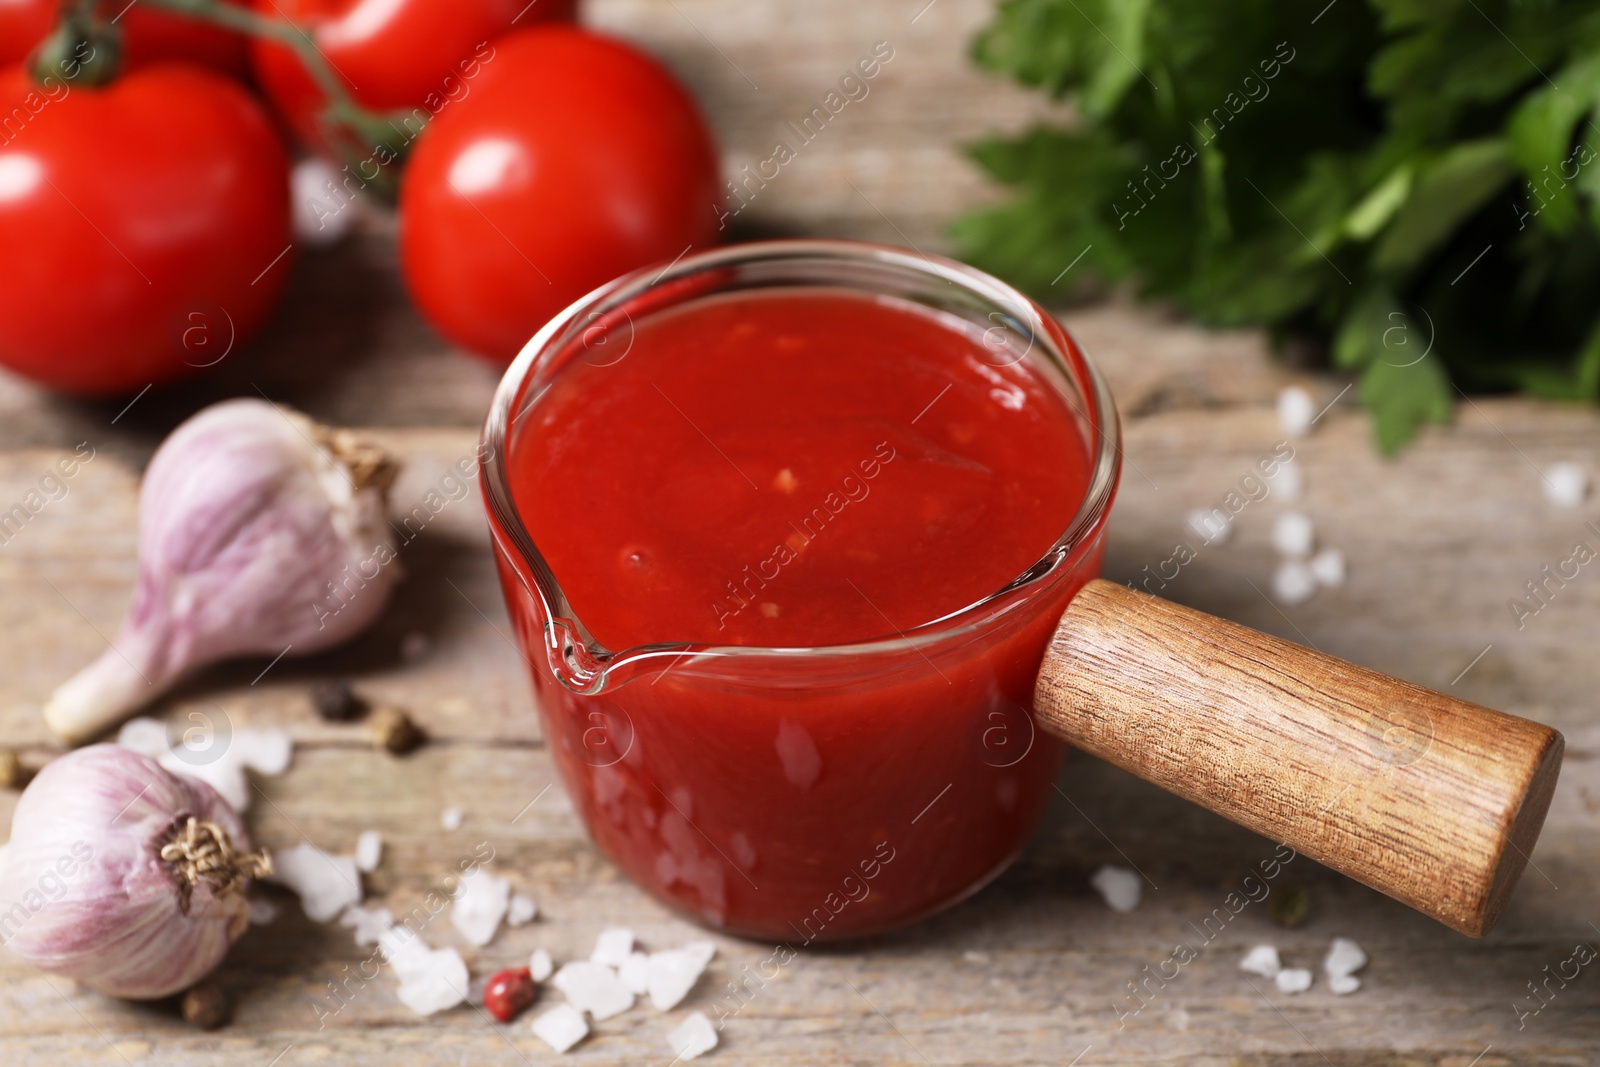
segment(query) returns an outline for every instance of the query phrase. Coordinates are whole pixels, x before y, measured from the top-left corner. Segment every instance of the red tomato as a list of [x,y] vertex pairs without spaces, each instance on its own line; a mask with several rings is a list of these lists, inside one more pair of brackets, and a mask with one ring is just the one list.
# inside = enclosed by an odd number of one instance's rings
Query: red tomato
[[[578,0],[255,0],[258,14],[286,18],[309,30],[319,50],[356,102],[376,110],[436,109],[444,101],[460,96],[462,83],[471,84],[466,65],[480,46],[516,26],[573,19]],[[327,139],[319,128],[319,114],[326,99],[291,49],[263,37],[250,43],[256,79],[296,134],[309,145],[326,147]]]
[[627,271],[679,256],[690,246],[712,244],[718,231],[718,161],[711,135],[691,98],[661,66],[629,45],[573,27],[548,27],[512,33],[494,42],[495,56],[484,61],[468,98],[441,111],[417,142],[400,188],[400,244],[404,276],[413,298],[433,324],[451,340],[494,361],[505,362],[551,317],[583,294]]
[[57,22],[62,6],[61,0],[0,0],[0,65],[8,66],[21,61],[51,32]]
[[287,156],[263,110],[237,83],[201,68],[172,64],[127,74],[100,88],[76,87],[67,81],[40,88],[18,65],[0,71],[0,115],[10,116],[0,151],[0,341],[0,364],[56,388],[79,394],[114,394],[194,373],[236,348],[262,324],[288,276],[290,232]]
[[[198,63],[240,78],[248,72],[247,41],[242,35],[201,21],[126,0],[101,0],[97,9],[105,19],[115,18],[122,35],[122,69],[130,72],[163,60],[183,60]],[[61,0],[0,0],[0,67],[22,61],[54,28],[66,3]],[[242,5],[246,0],[229,0]]]

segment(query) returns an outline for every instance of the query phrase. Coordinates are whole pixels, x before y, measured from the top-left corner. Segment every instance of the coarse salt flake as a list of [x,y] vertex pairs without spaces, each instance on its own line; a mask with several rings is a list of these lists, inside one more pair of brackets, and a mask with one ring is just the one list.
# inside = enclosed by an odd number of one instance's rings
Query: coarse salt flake
[[383,844],[381,834],[374,830],[365,830],[358,835],[355,852],[356,865],[360,871],[369,873],[376,870],[380,862]]
[[625,986],[636,995],[646,995],[649,990],[649,959],[648,954],[634,950],[618,969],[619,977]]
[[292,756],[292,740],[286,732],[274,729],[264,730],[240,729],[233,734],[230,749],[244,766],[262,775],[271,776],[281,775],[287,770]]
[[1317,587],[1317,580],[1309,565],[1302,560],[1286,560],[1275,570],[1272,583],[1274,596],[1281,604],[1296,605],[1305,602],[1313,596]]
[[649,955],[647,974],[647,990],[652,1004],[657,1010],[666,1011],[674,1007],[687,996],[707,966],[710,958],[690,948],[683,948],[654,952]]
[[493,937],[509,907],[510,882],[494,875],[484,868],[478,867],[463,873],[457,886],[451,916],[452,925],[471,943],[478,946],[486,946]]
[[701,1012],[693,1012],[668,1034],[668,1041],[676,1060],[691,1060],[715,1048],[718,1042],[717,1032],[705,1014]]
[[717,950],[715,943],[709,940],[703,939],[687,942],[677,950],[686,953],[700,965],[702,969],[714,959]]
[[453,1007],[467,999],[470,991],[470,976],[460,954],[453,948],[434,950],[415,932],[404,926],[392,926],[381,933],[378,941],[379,951],[400,982],[399,998],[404,1005],[418,1014],[427,1015]]
[[1094,872],[1090,880],[1091,885],[1098,891],[1109,907],[1118,912],[1127,913],[1135,909],[1139,903],[1142,889],[1140,876],[1135,872],[1126,868],[1104,865]]
[[393,917],[387,909],[366,909],[356,904],[344,910],[339,920],[341,926],[354,929],[354,942],[359,946],[379,944],[382,935],[394,926]]
[[1315,405],[1310,393],[1298,386],[1291,386],[1280,391],[1277,397],[1276,407],[1278,419],[1285,434],[1290,437],[1302,437],[1309,433],[1316,416]]
[[1347,995],[1355,992],[1361,987],[1361,980],[1353,975],[1334,974],[1329,976],[1328,981],[1329,990],[1336,995]]
[[[292,743],[284,731],[239,729],[229,733],[197,728],[186,731],[178,745],[156,750],[156,728],[160,728],[164,744],[166,731],[162,724],[149,719],[127,734],[127,746],[155,758],[162,767],[170,772],[205,782],[241,813],[248,810],[254,795],[245,772],[247,768],[265,775],[277,775],[286,770],[291,757]],[[119,743],[123,741],[124,734],[119,732]]]
[[383,932],[379,940],[380,954],[402,984],[422,977],[428,973],[432,950],[420,936],[406,926],[395,926]]
[[506,918],[507,924],[513,927],[520,927],[526,925],[534,919],[538,913],[537,903],[531,898],[522,894],[515,894],[510,898]]
[[549,978],[554,969],[552,957],[546,949],[538,948],[531,955],[529,965],[531,978],[537,982],[542,982]]
[[583,1013],[569,1004],[561,1004],[543,1013],[532,1022],[532,1032],[558,1053],[565,1053],[589,1034],[589,1027]]
[[268,879],[289,888],[299,896],[305,914],[314,922],[328,922],[342,913],[347,907],[359,903],[362,897],[360,874],[352,857],[331,855],[305,842],[272,854],[273,872]]
[[551,978],[551,983],[563,992],[573,1007],[586,1011],[598,1022],[620,1014],[633,1006],[635,996],[622,982],[615,970],[607,966],[589,961],[572,961],[563,965]]
[[1322,586],[1335,587],[1343,585],[1346,579],[1346,564],[1344,554],[1337,548],[1329,547],[1320,551],[1310,559],[1308,566],[1317,582]]
[[448,807],[441,812],[440,822],[443,829],[447,831],[455,831],[462,825],[463,815],[461,809],[454,807]]
[[249,906],[248,919],[251,925],[260,926],[269,925],[276,920],[279,913],[279,909],[276,903],[266,898],[257,897],[251,899]]
[[1351,975],[1363,968],[1368,962],[1367,955],[1356,942],[1348,938],[1339,937],[1333,939],[1324,962],[1324,971],[1330,975]]
[[1286,511],[1276,517],[1273,523],[1272,540],[1274,547],[1282,556],[1298,559],[1310,556],[1314,542],[1314,527],[1309,517],[1298,511]]
[[1565,462],[1554,464],[1543,472],[1544,493],[1551,504],[1561,508],[1574,508],[1580,505],[1587,495],[1588,477],[1583,467],[1576,463]]
[[400,986],[398,998],[407,1008],[420,1015],[430,1015],[453,1007],[468,1000],[470,985],[470,975],[463,959],[453,947],[429,952],[424,970]]
[[1281,969],[1275,977],[1275,981],[1279,990],[1287,994],[1293,994],[1307,991],[1311,987],[1313,978],[1312,972],[1308,969],[1300,968]]
[[1280,958],[1275,946],[1267,944],[1253,946],[1240,961],[1238,969],[1271,979],[1276,977],[1282,969]]
[[595,947],[590,956],[590,961],[612,967],[620,967],[629,957],[633,950],[634,934],[630,928],[606,928],[598,935]]
[[252,793],[243,764],[236,756],[226,751],[206,751],[196,747],[186,747],[183,755],[170,750],[158,758],[159,765],[171,773],[202,781],[213,789],[239,813],[247,812],[252,799]]

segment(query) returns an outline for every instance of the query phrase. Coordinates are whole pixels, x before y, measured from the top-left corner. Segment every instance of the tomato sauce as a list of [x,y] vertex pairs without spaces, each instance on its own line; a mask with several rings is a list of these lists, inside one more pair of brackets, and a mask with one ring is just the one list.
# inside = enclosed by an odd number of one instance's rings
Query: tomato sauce
[[613,364],[578,363],[540,400],[515,461],[514,486],[527,527],[591,633],[610,649],[661,641],[773,646],[842,644],[889,635],[932,621],[998,591],[1042,556],[1078,509],[1088,478],[1084,443],[1060,396],[1021,363],[1006,364],[982,344],[929,315],[847,294],[792,294],[717,297],[632,324],[630,349]]
[[[518,421],[507,467],[517,512],[584,628],[612,651],[663,642],[747,647],[749,656],[662,659],[642,676],[589,696],[563,689],[542,666],[539,608],[503,569],[519,636],[532,660],[548,745],[594,839],[630,875],[666,901],[721,929],[804,941],[858,935],[911,920],[963,897],[1007,864],[1042,811],[1059,759],[1059,745],[1034,731],[1029,709],[1034,674],[1055,620],[1073,592],[1099,570],[1098,538],[1039,593],[1018,594],[983,625],[913,649],[892,639],[996,595],[1050,551],[1082,504],[1092,464],[1084,427],[1058,390],[992,330],[896,300],[844,292],[774,288],[705,297],[628,322],[559,372]],[[858,655],[764,652],[875,641],[892,645]]]

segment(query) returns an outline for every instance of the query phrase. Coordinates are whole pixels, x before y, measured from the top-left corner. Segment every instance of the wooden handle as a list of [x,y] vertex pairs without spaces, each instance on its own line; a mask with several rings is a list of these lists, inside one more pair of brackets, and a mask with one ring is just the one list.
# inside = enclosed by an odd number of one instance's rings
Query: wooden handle
[[1042,728],[1095,755],[1325,864],[1472,936],[1481,936],[1497,921],[1539,835],[1557,780],[1564,744],[1561,734],[1543,725],[1455,699],[1107,581],[1095,580],[1079,592],[1060,622],[1042,666],[1034,699]]

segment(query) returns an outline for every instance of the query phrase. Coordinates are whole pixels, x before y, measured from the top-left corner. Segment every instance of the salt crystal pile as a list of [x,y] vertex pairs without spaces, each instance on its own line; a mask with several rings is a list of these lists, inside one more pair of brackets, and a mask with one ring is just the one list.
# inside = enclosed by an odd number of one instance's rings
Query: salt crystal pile
[[1543,484],[1546,497],[1549,502],[1559,508],[1575,508],[1581,505],[1587,494],[1588,478],[1585,469],[1577,463],[1563,462],[1551,466],[1543,472]]
[[225,733],[209,728],[188,730],[176,748],[170,743],[167,724],[148,717],[137,717],[120,727],[117,739],[119,745],[156,760],[165,770],[205,782],[241,814],[250,808],[253,792],[246,774],[247,769],[266,776],[278,776],[286,770],[292,757],[292,741],[284,731],[241,729]]
[[1368,963],[1368,957],[1356,942],[1347,938],[1334,938],[1324,962],[1324,971],[1328,976],[1330,989],[1337,995],[1346,995],[1360,989],[1360,979],[1354,975]]
[[471,943],[478,946],[488,945],[508,910],[510,897],[510,883],[490,873],[487,869],[480,867],[468,871],[462,875],[455,891],[455,900],[451,915],[452,925]]
[[1292,438],[1304,437],[1308,434],[1316,417],[1315,404],[1308,391],[1297,386],[1292,386],[1279,391],[1276,405],[1279,422],[1285,434]]
[[526,925],[536,917],[538,912],[537,905],[533,899],[522,894],[515,894],[510,899],[505,921],[512,927],[520,927]]
[[582,1012],[567,1004],[561,1004],[545,1012],[535,1019],[532,1025],[532,1032],[558,1053],[565,1053],[589,1034],[589,1028]]
[[547,950],[541,948],[534,951],[531,956],[529,965],[531,978],[537,982],[542,982],[549,978],[553,971],[553,961]]
[[1274,945],[1263,944],[1252,947],[1238,964],[1240,970],[1256,974],[1269,979],[1275,979],[1282,969],[1278,952]]
[[380,863],[383,843],[381,835],[375,830],[362,831],[358,836],[355,852],[356,865],[360,871],[368,873],[375,871]]
[[588,1012],[597,1022],[619,1015],[633,1006],[635,997],[611,967],[589,961],[572,961],[563,965],[551,978],[551,984],[564,993],[573,1008]]
[[1311,987],[1313,978],[1312,972],[1308,969],[1301,968],[1281,969],[1274,978],[1279,990],[1287,994],[1293,994],[1307,991]]
[[1118,912],[1126,913],[1134,910],[1139,904],[1142,889],[1140,876],[1135,872],[1126,868],[1104,865],[1094,872],[1090,880],[1091,885],[1099,892],[1109,907]]
[[718,1041],[717,1032],[704,1013],[694,1012],[668,1034],[668,1041],[676,1060],[691,1060],[715,1048]]
[[399,999],[407,1008],[420,1015],[430,1015],[453,1007],[469,999],[470,975],[459,953],[453,948],[433,950],[420,937],[405,927],[392,927],[382,935],[379,944],[384,957],[400,980]]
[[360,874],[352,857],[330,855],[307,842],[272,853],[273,872],[268,879],[291,889],[298,895],[306,915],[314,922],[327,922],[338,916],[348,907],[359,903],[362,897]]
[[339,920],[341,926],[354,929],[354,942],[359,946],[379,944],[384,934],[394,926],[393,917],[387,909],[369,910],[358,905],[354,905],[345,909]]
[[708,941],[695,941],[676,949],[650,953],[647,967],[647,990],[652,1004],[657,1010],[666,1011],[674,1007],[687,996],[715,954],[715,944]]
[[[1344,584],[1346,577],[1345,558],[1336,548],[1326,548],[1314,555],[1315,537],[1311,520],[1299,511],[1286,511],[1275,519],[1272,534],[1273,545],[1282,559],[1272,578],[1273,598],[1284,605],[1297,605],[1308,601],[1319,587],[1336,587]],[[1283,431],[1289,438],[1304,437],[1318,417],[1311,395],[1301,387],[1289,387],[1280,392],[1277,399],[1277,413]],[[1298,463],[1292,458],[1279,465],[1271,480],[1278,497],[1287,502],[1297,501],[1303,489],[1303,477]]]
[[590,961],[612,967],[619,967],[627,961],[633,950],[634,936],[632,929],[622,928],[607,928],[598,935],[595,948],[591,954]]

